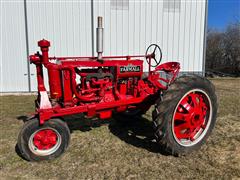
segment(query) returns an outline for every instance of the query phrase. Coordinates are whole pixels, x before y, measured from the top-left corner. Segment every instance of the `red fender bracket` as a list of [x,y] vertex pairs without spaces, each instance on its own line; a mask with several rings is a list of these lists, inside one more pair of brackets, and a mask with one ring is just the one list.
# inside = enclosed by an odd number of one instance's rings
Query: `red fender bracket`
[[39,117],[39,121],[40,125],[44,124],[44,122],[48,120],[52,117],[53,113],[52,109],[47,110],[45,109],[43,110],[39,110],[39,114],[38,112]]

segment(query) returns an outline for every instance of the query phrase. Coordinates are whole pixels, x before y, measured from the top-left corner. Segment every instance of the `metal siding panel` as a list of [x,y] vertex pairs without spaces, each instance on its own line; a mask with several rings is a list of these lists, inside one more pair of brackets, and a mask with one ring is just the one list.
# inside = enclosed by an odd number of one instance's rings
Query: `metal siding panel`
[[[203,53],[203,49],[204,23],[204,9],[203,5],[204,5],[206,1],[197,1],[191,0],[193,1],[186,1],[181,3],[183,4],[184,2],[186,6],[185,11],[185,20],[184,27],[185,31],[184,32],[184,36],[179,38],[184,41],[182,42],[178,43],[183,45],[183,54],[182,71],[199,72],[203,71],[202,70],[202,65],[203,59],[202,55]],[[180,55],[182,51],[180,49]],[[180,17],[180,21],[182,20]]]
[[203,16],[202,18],[203,5],[202,1],[198,1],[197,4],[195,20],[195,26],[196,36],[194,46],[195,51],[194,56],[194,63],[195,61],[194,67],[194,71],[199,71],[203,70],[201,68],[202,61],[200,57],[200,53],[198,52],[202,51],[202,47],[199,45],[201,45],[201,41],[203,41],[203,36],[202,36],[204,32],[203,33],[203,28],[201,28],[201,23]]
[[[145,25],[145,45],[142,46],[146,46],[146,48],[151,44],[155,42],[156,41],[152,39],[152,22],[153,24],[152,18],[153,20],[152,13],[152,1],[145,1],[146,3],[146,7],[145,5],[146,11],[145,24],[142,25],[143,28]],[[148,71],[148,65],[146,61],[144,63],[145,69],[144,67],[144,71]],[[143,50],[145,51],[140,54],[146,53],[144,52],[147,50]]]
[[[179,61],[182,66],[181,71],[201,71],[201,67],[202,57],[197,57],[203,49],[198,44],[204,40],[202,40],[203,30],[203,24],[199,25],[199,22],[202,17],[198,14],[202,12],[202,7],[196,4],[201,2],[183,0],[159,1],[150,0],[140,1],[129,1],[129,6],[127,10],[117,7],[111,8],[111,2],[120,4],[124,1],[111,0],[109,1],[94,1],[94,21],[96,21],[97,16],[104,16],[105,32],[105,42],[104,55],[111,55],[144,54],[147,46],[153,43],[157,43],[161,46],[163,53],[163,62],[172,61]],[[205,1],[201,1],[202,5]],[[199,37],[195,35],[199,33]],[[94,29],[95,31],[96,26],[95,24]]]
[[[173,28],[172,30],[173,36],[172,53],[172,59],[169,60],[176,61],[180,61],[179,58],[178,48],[179,44],[180,28],[180,18],[181,10],[175,10],[173,16]],[[177,6],[175,1],[174,7]]]
[[135,3],[134,1],[130,1],[129,4],[129,22],[128,26],[129,38],[128,45],[129,43],[129,55],[134,54],[135,49],[134,46],[134,37],[135,39],[134,33],[135,35],[134,28],[135,30],[134,24],[135,18],[134,20],[135,16]]
[[165,10],[164,9],[163,7],[163,15],[162,19],[163,23],[163,27],[161,28],[163,28],[162,35],[163,39],[162,37],[162,45],[161,47],[163,56],[161,57],[163,58],[162,61],[163,63],[168,61],[168,54],[169,56],[168,49],[168,35],[169,31],[168,26],[169,21],[168,20],[169,12]]
[[[159,1],[157,1],[157,20],[156,25],[157,23],[157,28],[156,43],[161,47],[162,47],[164,42],[163,41],[163,36],[164,24],[163,19],[164,15],[163,6],[163,2]],[[147,48],[146,46],[145,50]]]
[[185,24],[186,20],[186,1],[182,1],[181,3],[181,7],[180,18],[179,17],[180,21],[179,29],[178,46],[178,50],[177,48],[178,54],[178,59],[181,64],[181,71],[183,71],[186,69],[183,69],[184,62],[186,61],[184,58],[184,53],[185,55],[184,51],[186,48],[185,43],[186,31],[185,33],[186,28]]
[[[111,43],[111,35],[110,37],[111,31],[111,16],[110,1],[106,1],[106,3],[104,0],[104,4],[103,11],[104,9],[103,16],[104,34],[104,54],[106,55],[110,55],[111,53],[111,49],[110,51],[111,47],[110,45]],[[94,34],[96,34],[96,25],[94,28]],[[96,18],[95,17],[93,18],[94,22],[96,22]],[[97,45],[95,44],[94,44],[95,46]],[[109,15],[106,15],[107,14]]]
[[130,11],[126,10],[124,11],[123,12],[122,16],[123,20],[122,18],[123,24],[122,30],[123,36],[123,42],[122,47],[123,45],[122,49],[123,48],[122,54],[128,55],[129,53],[129,45],[128,43],[129,35],[128,31],[129,33],[129,12]]
[[[163,62],[174,60],[179,61],[182,65],[182,71],[201,71],[203,68],[204,32],[206,0],[198,1],[193,1],[182,0],[180,10],[171,12],[164,10],[164,1],[145,0],[143,1],[129,1],[128,9],[111,9],[111,0],[106,0],[102,1],[93,1],[94,17],[94,34],[95,36],[96,18],[99,14],[104,17],[105,36],[104,49],[104,55],[110,55],[143,54],[147,46],[151,43],[156,43],[161,46],[163,53]],[[37,41],[43,37],[52,41],[52,46],[50,49],[50,55],[64,56],[68,55],[75,56],[92,54],[91,28],[91,0],[77,1],[29,1],[27,3],[29,42],[29,51],[31,54],[38,50]],[[24,75],[27,71],[26,53],[27,55],[24,14],[24,0],[21,1],[4,1],[1,5],[1,26],[2,24],[1,32],[1,65],[0,69],[1,79],[1,87],[0,91],[28,91],[28,78]],[[36,90],[36,81],[35,76],[31,76],[33,84],[34,90]],[[35,67],[31,65],[31,73],[35,75]],[[165,1],[169,4],[171,1]],[[2,42],[5,42],[3,47]],[[14,51],[9,50],[14,49]]]
[[[91,32],[91,0],[81,1],[55,1],[27,1],[28,24],[29,40],[29,51],[31,54],[40,50],[37,46],[37,41],[43,38],[47,39],[51,41],[51,46],[49,52],[50,56],[81,56],[92,55]],[[35,90],[37,88],[35,71],[35,67],[31,65],[31,73],[35,75],[31,75],[32,89]],[[48,81],[46,72],[46,68],[44,71],[45,79],[45,84],[48,90]]]
[[[149,31],[150,35],[149,33],[150,38],[150,42],[148,43],[146,48],[151,44],[156,44],[157,42],[157,31],[158,27],[157,29],[158,22],[157,24],[158,15],[157,17],[158,11],[158,1],[156,1],[152,0],[151,3],[150,9],[151,8],[150,10],[149,8],[150,12],[150,16],[151,16],[149,20],[150,22],[150,26],[146,27],[149,28],[150,32]],[[147,69],[148,65],[147,63],[143,64],[145,65],[145,71],[149,70]],[[146,49],[145,50],[141,53],[145,53]],[[144,27],[144,24],[141,26]],[[155,68],[151,68],[152,70]]]
[[194,59],[195,47],[196,31],[196,27],[195,23],[196,17],[196,6],[197,2],[193,0],[191,1],[190,12],[190,17],[189,26],[188,26],[190,31],[189,36],[189,40],[188,44],[189,42],[188,59],[188,68],[187,66],[188,71],[194,71],[194,65],[199,61]]
[[197,67],[201,70],[199,71],[203,71],[204,74],[205,71],[205,67],[202,66],[205,66],[205,57],[202,56],[206,56],[206,51],[205,46],[206,46],[205,42],[206,43],[207,23],[207,2],[208,4],[207,0],[206,1],[202,1],[202,10],[201,17],[200,21],[201,23],[199,28],[201,29],[200,44],[199,53],[200,53],[199,58],[199,67]]
[[[110,9],[111,23],[110,21],[111,27],[111,31],[110,35],[111,43],[110,43],[111,45],[110,50],[111,50],[110,54],[113,55],[117,54],[117,27],[117,9]],[[95,11],[94,13],[94,18],[95,16],[94,21],[95,21],[97,16],[99,16],[99,14],[95,14]],[[95,36],[95,41],[94,41],[96,44],[96,38]],[[105,38],[107,35],[108,34],[105,34]],[[109,23],[107,22],[105,21],[105,23]],[[94,29],[96,29],[95,27]],[[104,49],[105,51],[105,48]]]
[[2,76],[3,72],[3,41],[2,36],[3,32],[2,29],[3,15],[2,16],[3,12],[2,14],[3,10],[3,3],[0,3],[0,13],[1,11],[0,16],[0,23],[1,21],[0,26],[0,92],[4,91],[3,90],[3,74]]
[[158,11],[158,1],[152,1],[151,4],[151,27],[150,25],[151,31],[151,42],[153,43],[157,43],[157,32],[158,26],[157,28],[158,22],[157,23],[158,17],[158,15],[157,17]]
[[140,18],[141,4],[142,3],[135,3],[134,6],[135,4],[134,9],[135,7],[134,18],[134,31],[133,29],[134,35],[134,54],[140,54],[144,52],[140,52],[140,40],[139,38],[140,34],[140,30],[142,26]]
[[123,11],[125,10],[117,10],[116,13],[116,29],[117,39],[115,45],[116,43],[116,50],[117,50],[116,54],[118,55],[123,54],[123,29],[122,31],[123,25]]
[[[78,32],[80,36],[81,33],[80,39],[79,37],[79,42],[81,42],[82,36],[85,36],[85,41],[83,41],[83,45],[84,47],[85,45],[86,49],[83,53],[87,55],[92,55],[91,52],[92,47],[92,43],[91,38],[92,38],[91,33],[92,28],[91,23],[91,1],[89,0],[85,0],[84,7],[85,11],[84,16],[81,17],[85,17],[84,20],[85,18],[84,24],[85,34],[83,34],[80,32]],[[80,11],[82,10],[80,9],[79,9]]]
[[[140,14],[141,24],[139,34],[139,42],[140,50],[139,48],[140,54],[144,54],[146,50],[147,46],[146,40],[146,36],[147,28],[149,28],[145,25],[147,21],[146,13],[147,15],[146,1],[141,1],[140,4],[141,2],[140,9]],[[144,67],[148,66],[147,65],[147,63],[145,60],[144,62]]]
[[25,39],[26,39],[24,19],[24,1],[5,1],[1,3],[1,15],[2,13],[1,22],[1,43],[5,43],[1,47],[2,52],[1,55],[1,65],[0,72],[1,80],[0,84],[1,88],[0,87],[0,92],[28,91],[28,86],[27,65],[26,44]]
[[[174,41],[173,43],[174,39],[174,17],[175,11],[168,11],[168,32],[167,47],[167,59],[165,60],[170,61],[174,61],[173,56],[174,58],[174,49],[173,51]],[[170,0],[169,2],[171,2]]]
[[182,70],[184,71],[188,71],[189,69],[188,70],[189,64],[189,57],[190,47],[191,49],[190,44],[190,36],[191,32],[190,27],[191,23],[190,25],[191,17],[191,1],[186,1],[186,7],[185,12],[186,10],[185,22],[184,27],[185,25],[185,37],[183,47],[184,45],[184,56],[183,56],[184,58],[182,66]]

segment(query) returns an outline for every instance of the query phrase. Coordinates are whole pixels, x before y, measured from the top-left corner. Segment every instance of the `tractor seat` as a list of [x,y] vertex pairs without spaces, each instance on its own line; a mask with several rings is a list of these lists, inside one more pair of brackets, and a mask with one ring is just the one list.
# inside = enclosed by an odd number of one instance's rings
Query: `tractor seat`
[[157,68],[153,71],[160,71],[171,72],[177,70],[175,69],[180,69],[180,63],[176,62],[169,62],[162,64],[156,67]]

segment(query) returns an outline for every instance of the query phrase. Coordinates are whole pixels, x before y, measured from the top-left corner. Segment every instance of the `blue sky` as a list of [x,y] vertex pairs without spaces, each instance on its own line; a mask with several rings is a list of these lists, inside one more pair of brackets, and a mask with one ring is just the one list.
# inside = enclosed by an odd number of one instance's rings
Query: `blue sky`
[[226,26],[228,23],[232,22],[237,19],[240,20],[240,0],[209,0],[208,3],[208,27],[211,28],[216,28],[220,30],[223,30]]

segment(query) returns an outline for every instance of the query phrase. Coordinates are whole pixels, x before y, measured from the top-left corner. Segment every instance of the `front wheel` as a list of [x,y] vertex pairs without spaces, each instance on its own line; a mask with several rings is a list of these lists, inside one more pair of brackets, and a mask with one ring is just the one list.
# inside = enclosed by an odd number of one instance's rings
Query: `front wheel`
[[41,126],[40,127],[39,122],[36,118],[31,120],[27,121],[24,125],[18,137],[18,142],[17,146],[20,151],[21,155],[27,160],[32,161],[36,161],[47,160],[55,158],[59,156],[65,151],[68,146],[70,138],[70,132],[68,127],[65,122],[59,119],[51,119],[46,122]]
[[204,143],[214,127],[216,119],[217,109],[217,98],[215,93],[215,89],[211,82],[204,78],[197,76],[184,76],[177,79],[176,80],[163,95],[162,100],[157,104],[155,109],[153,112],[153,119],[155,131],[156,139],[158,143],[162,145],[167,152],[174,155],[185,154],[197,149]]

